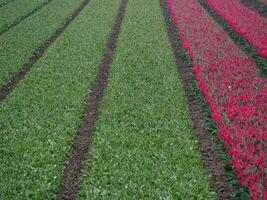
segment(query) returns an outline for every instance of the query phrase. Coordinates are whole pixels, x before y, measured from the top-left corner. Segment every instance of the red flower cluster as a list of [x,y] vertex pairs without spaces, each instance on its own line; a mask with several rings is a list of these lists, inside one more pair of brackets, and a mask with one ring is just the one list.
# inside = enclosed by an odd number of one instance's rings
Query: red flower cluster
[[224,141],[224,146],[231,157],[231,164],[236,170],[241,182],[242,186],[248,186],[249,191],[253,199],[267,199],[267,169],[266,167],[267,157],[267,82],[266,78],[259,78],[255,63],[246,55],[228,35],[225,30],[214,21],[205,9],[201,7],[197,0],[167,0],[171,12],[180,34],[182,43],[195,63],[193,70],[198,84],[211,108],[212,114],[212,118],[216,121],[219,131],[219,139]]
[[258,0],[258,1],[266,4],[267,6],[267,0]]
[[261,16],[240,3],[238,0],[207,0],[207,2],[211,8],[213,8],[234,30],[248,40],[257,50],[262,57],[267,58],[267,18]]

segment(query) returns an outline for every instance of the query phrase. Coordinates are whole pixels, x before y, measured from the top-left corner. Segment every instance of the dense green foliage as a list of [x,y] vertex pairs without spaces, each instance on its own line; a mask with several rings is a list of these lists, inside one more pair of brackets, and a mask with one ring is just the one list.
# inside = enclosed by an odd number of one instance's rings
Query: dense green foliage
[[36,8],[40,6],[44,3],[50,1],[48,0],[24,0],[22,1],[18,0],[13,1],[15,2],[11,2],[3,8],[0,8],[0,32],[15,22],[20,21],[23,16],[25,16],[29,13]]
[[175,61],[166,32],[166,29],[158,1],[151,0],[147,1],[137,0],[129,1],[123,23],[118,45],[111,69],[108,85],[101,110],[101,114],[93,138],[91,157],[88,160],[88,167],[80,195],[80,199],[191,199],[216,199],[216,195],[212,191],[209,177],[204,167],[198,150],[197,139],[193,130],[187,107],[186,100],[181,81],[177,75]]
[[66,1],[62,0],[55,0],[42,9],[31,17],[26,19],[20,24],[4,34],[0,35],[0,89],[9,82],[8,81],[18,73],[28,61],[31,56],[36,52],[38,48],[44,44],[45,42],[64,22],[74,11],[81,4],[82,0],[70,0]]
[[63,172],[70,148],[77,133],[85,112],[86,111],[87,97],[91,86],[95,80],[99,65],[101,64],[104,51],[107,41],[111,33],[112,29],[119,6],[119,0],[114,1],[98,0],[92,0],[77,19],[53,45],[25,78],[20,83],[16,89],[0,106],[0,170],[0,199],[55,199],[63,178]]

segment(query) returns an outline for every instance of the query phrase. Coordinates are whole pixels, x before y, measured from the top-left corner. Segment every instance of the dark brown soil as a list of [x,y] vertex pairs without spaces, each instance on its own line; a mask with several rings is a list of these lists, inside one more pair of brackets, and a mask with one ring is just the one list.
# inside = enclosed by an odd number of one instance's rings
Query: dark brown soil
[[11,24],[7,26],[4,30],[0,31],[0,35],[8,31],[16,26],[26,19],[28,18],[41,9],[53,1],[54,0],[49,0],[45,2],[40,5],[25,15],[18,18]]
[[58,199],[63,200],[70,200],[77,199],[78,193],[81,187],[83,172],[84,174],[85,162],[90,149],[91,138],[94,127],[99,115],[99,111],[98,110],[101,104],[103,94],[108,82],[108,78],[110,67],[112,61],[112,57],[115,51],[118,38],[122,21],[124,16],[125,11],[128,0],[122,0],[113,30],[111,37],[107,45],[105,52],[103,61],[100,67],[99,73],[95,84],[89,96],[87,112],[84,118],[84,120],[81,126],[79,135],[76,138],[72,147],[72,149],[69,155],[68,163],[64,171],[64,178],[62,186],[58,195]]
[[263,17],[267,17],[267,12],[266,8],[261,7],[255,3],[255,0],[240,0],[240,4],[241,3],[250,9],[256,12]]
[[175,56],[177,66],[177,70],[183,82],[184,89],[188,100],[189,109],[191,118],[193,122],[194,128],[198,138],[199,147],[204,164],[208,171],[212,176],[213,185],[215,190],[217,194],[220,199],[231,199],[234,192],[230,182],[225,175],[226,173],[224,166],[225,166],[225,162],[222,158],[222,156],[219,152],[214,142],[216,136],[208,132],[209,125],[207,122],[207,117],[203,109],[201,101],[195,93],[194,88],[193,82],[194,80],[192,71],[189,66],[183,55],[183,49],[181,49],[175,36],[175,34],[170,22],[167,9],[161,0],[160,1],[161,5],[166,24],[167,26],[169,39]]
[[9,82],[4,88],[0,90],[0,103],[2,103],[9,94],[14,90],[17,85],[26,75],[31,69],[36,62],[43,56],[46,51],[50,46],[64,31],[70,24],[80,13],[84,8],[90,1],[91,0],[84,0],[82,4],[77,8],[71,16],[67,18],[62,27],[57,30],[39,49],[37,49],[33,56],[30,58],[28,62],[16,76],[12,78]]

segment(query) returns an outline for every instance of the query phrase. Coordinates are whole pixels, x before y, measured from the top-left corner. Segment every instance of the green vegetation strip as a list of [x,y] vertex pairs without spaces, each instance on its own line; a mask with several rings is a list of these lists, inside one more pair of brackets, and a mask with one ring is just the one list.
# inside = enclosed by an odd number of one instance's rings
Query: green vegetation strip
[[0,199],[55,199],[63,178],[63,171],[67,161],[69,151],[76,135],[78,131],[86,109],[88,91],[94,82],[98,71],[98,67],[102,62],[104,50],[108,39],[111,33],[119,6],[119,0],[114,1],[98,0],[92,0],[89,4],[69,29],[67,29],[60,39],[55,42],[27,76],[20,83],[16,89],[0,106],[0,178]]
[[52,2],[37,13],[32,17],[24,21],[19,25],[15,27],[11,30],[7,32],[0,36],[0,90],[15,76],[19,73],[19,72],[28,62],[28,61],[35,53],[48,39],[54,33],[62,26],[66,20],[82,2],[83,0],[55,0]]
[[11,1],[12,0],[0,0],[0,5],[4,4]]
[[0,34],[1,34],[6,31],[11,27],[15,25],[22,20],[32,14],[41,7],[51,1],[52,0],[25,0],[21,1],[16,1],[12,2],[5,7],[1,9],[0,10]]
[[0,0],[0,5],[11,1],[12,0]]
[[129,1],[123,23],[118,45],[111,69],[108,86],[103,101],[103,105],[100,110],[101,116],[96,125],[96,130],[93,136],[91,156],[88,160],[88,166],[82,189],[80,193],[80,199],[199,199],[216,199],[216,195],[212,190],[209,177],[203,166],[198,149],[198,143],[190,121],[182,83],[177,75],[174,57],[168,39],[166,30],[158,1],[150,0]]
[[257,51],[245,38],[241,36],[233,30],[229,24],[218,14],[204,1],[206,0],[198,0],[202,7],[206,9],[214,20],[226,30],[231,38],[241,46],[239,47],[243,50],[256,62],[257,68],[259,70],[259,74],[260,76],[267,77],[267,62],[264,58],[259,55]]
[[15,0],[0,0],[0,8],[4,6],[5,6]]

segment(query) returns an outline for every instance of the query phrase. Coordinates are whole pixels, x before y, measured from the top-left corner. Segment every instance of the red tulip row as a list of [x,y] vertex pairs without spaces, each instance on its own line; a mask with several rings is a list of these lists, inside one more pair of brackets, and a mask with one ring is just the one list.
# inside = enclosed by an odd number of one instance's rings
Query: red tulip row
[[257,50],[261,56],[267,59],[267,18],[262,16],[243,5],[237,0],[206,0],[210,7],[218,13],[237,33],[241,35],[249,41]]
[[266,169],[267,154],[267,79],[259,77],[255,64],[237,45],[228,35],[226,31],[214,21],[207,11],[199,4],[197,0],[167,0],[168,5],[179,32],[183,46],[186,48],[195,65],[193,69],[198,84],[210,106],[212,113],[212,118],[216,121],[219,131],[219,139],[224,141],[224,146],[231,157],[231,164],[236,170],[242,186],[247,186],[252,198],[255,199],[267,199],[267,167]]

